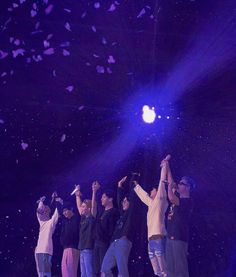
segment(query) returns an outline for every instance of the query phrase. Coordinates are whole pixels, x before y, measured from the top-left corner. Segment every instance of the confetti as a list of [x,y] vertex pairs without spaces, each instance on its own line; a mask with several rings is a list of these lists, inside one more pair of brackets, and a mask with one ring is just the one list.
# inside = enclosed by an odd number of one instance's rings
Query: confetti
[[61,137],[60,142],[64,142],[66,139],[66,134],[63,134]]
[[53,55],[55,53],[54,48],[48,48],[50,49],[46,49],[43,53],[46,55]]
[[74,90],[74,86],[72,85],[68,86],[67,85],[66,89],[68,92],[72,92]]
[[99,74],[105,73],[105,70],[103,66],[97,65],[96,68],[97,73],[101,73]]
[[24,151],[25,150],[27,149],[29,145],[27,143],[23,142],[21,143],[21,147]]

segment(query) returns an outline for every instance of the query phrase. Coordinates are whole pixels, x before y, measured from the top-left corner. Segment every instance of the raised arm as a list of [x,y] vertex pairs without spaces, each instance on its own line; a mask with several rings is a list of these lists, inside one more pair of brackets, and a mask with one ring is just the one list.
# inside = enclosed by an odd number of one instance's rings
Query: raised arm
[[176,189],[176,185],[173,179],[171,171],[169,164],[168,162],[167,165],[167,170],[168,186],[168,198],[171,203],[177,205],[179,205],[179,199],[175,194]]
[[44,202],[46,198],[44,195],[43,197],[42,197],[37,201],[38,205],[36,212],[37,218],[39,222],[42,220],[42,215],[41,213],[44,208]]
[[97,213],[97,209],[96,196],[97,191],[100,187],[100,185],[96,180],[94,183],[93,181],[92,188],[92,202],[91,213],[93,217],[96,217]]
[[82,202],[81,197],[80,186],[78,185],[76,185],[76,189],[77,189],[75,193],[76,197],[76,203],[79,214],[81,215],[81,208]]
[[169,155],[168,154],[164,160],[162,160],[160,167],[161,167],[161,171],[159,183],[157,194],[157,196],[155,197],[162,198],[167,198],[167,194],[166,192],[165,185],[167,180],[167,176],[168,172],[167,167],[168,161],[170,160],[171,156]]
[[135,192],[142,202],[148,206],[153,202],[151,201],[153,201],[145,190],[143,190],[143,189],[135,180],[134,182],[134,186],[135,184],[134,190]]
[[127,176],[123,177],[118,183],[117,196],[117,205],[119,210],[122,210],[122,205],[121,201],[123,200],[123,185],[127,178]]

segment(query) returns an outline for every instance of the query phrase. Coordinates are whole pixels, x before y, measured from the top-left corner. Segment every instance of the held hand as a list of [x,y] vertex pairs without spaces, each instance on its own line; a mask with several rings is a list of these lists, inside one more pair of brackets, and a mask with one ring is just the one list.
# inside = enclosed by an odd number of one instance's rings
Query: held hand
[[58,197],[58,195],[56,191],[54,192],[53,193],[51,197],[54,198]]
[[126,181],[127,177],[127,176],[123,177],[118,183],[118,187],[121,187],[119,188],[123,187],[123,183]]
[[55,198],[55,201],[61,203],[59,204],[63,205],[63,199],[59,198],[61,197],[56,197],[58,198]]
[[170,159],[171,159],[171,155],[169,153],[161,162],[160,167],[162,167],[167,164]]
[[46,196],[44,196],[40,197],[40,198],[37,202],[37,203],[42,202],[44,202],[46,198]]
[[98,181],[94,181],[92,184],[92,191],[96,193],[99,188],[100,188],[100,183],[99,185]]
[[75,191],[76,189],[75,194],[76,196],[81,197],[82,195],[80,191],[80,185],[75,185]]
[[173,191],[173,189],[176,190],[177,188],[177,184],[174,182],[170,183],[168,183],[168,185]]
[[134,186],[137,187],[135,186],[139,185],[137,181],[133,181]]

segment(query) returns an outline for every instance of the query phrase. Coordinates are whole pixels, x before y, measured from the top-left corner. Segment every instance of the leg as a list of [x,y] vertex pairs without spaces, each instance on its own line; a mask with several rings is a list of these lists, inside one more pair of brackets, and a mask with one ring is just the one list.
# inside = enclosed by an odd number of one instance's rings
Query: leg
[[164,238],[162,238],[154,241],[155,243],[155,255],[158,261],[159,266],[161,271],[161,276],[166,277],[167,275],[167,268],[165,258],[165,242]]
[[94,277],[94,270],[93,265],[94,267],[93,258],[93,250],[87,249],[82,251],[84,251],[84,260],[86,275],[88,277]]
[[188,266],[187,256],[187,252],[188,246],[186,242],[180,241],[174,241],[174,245],[173,243],[174,248],[173,248],[175,263],[175,277],[189,277]]
[[112,242],[107,251],[104,257],[101,268],[101,277],[113,277],[111,270],[116,264],[115,255],[115,243],[117,242]]
[[67,270],[67,259],[68,249],[64,249],[63,251],[62,262],[61,266],[62,272],[62,277],[69,277],[69,274]]
[[51,277],[51,260],[52,256],[48,254],[42,253],[36,253],[36,260],[38,275],[40,277]]
[[80,263],[81,277],[87,277],[86,272],[85,264],[84,251],[86,250],[81,250],[80,253]]
[[157,276],[161,276],[161,270],[156,256],[155,255],[155,250],[152,244],[152,241],[149,241],[148,244],[148,253],[151,264],[155,275]]
[[118,275],[120,277],[129,277],[128,265],[128,261],[130,252],[132,245],[132,244],[129,240],[125,238],[121,238],[116,242],[115,253],[115,257],[117,262],[118,272],[119,272]]
[[77,277],[78,268],[79,256],[79,250],[77,249],[72,249],[72,258],[73,262],[72,267],[72,274],[71,276]]
[[166,258],[168,274],[168,277],[175,277],[175,262],[173,248],[173,240],[167,239],[166,244]]

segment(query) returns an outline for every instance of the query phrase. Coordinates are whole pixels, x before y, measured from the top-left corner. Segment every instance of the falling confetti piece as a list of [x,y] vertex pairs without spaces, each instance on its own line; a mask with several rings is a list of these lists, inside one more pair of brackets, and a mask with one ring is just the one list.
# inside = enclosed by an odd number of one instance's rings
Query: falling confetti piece
[[115,4],[111,4],[111,5],[108,10],[108,12],[112,12],[116,10],[116,5]]
[[37,15],[37,11],[33,10],[31,10],[30,14],[31,12],[31,17],[35,17]]
[[27,143],[23,142],[21,143],[21,147],[24,151],[25,150],[27,149],[29,145]]
[[109,65],[110,64],[115,63],[115,59],[114,58],[112,55],[109,55],[108,60]]
[[67,21],[64,26],[65,26],[65,28],[69,31],[71,31],[71,27],[69,23]]
[[107,68],[107,72],[108,74],[112,74],[112,70],[108,67]]
[[48,48],[50,49],[46,49],[43,53],[46,55],[51,55],[55,53],[54,50],[54,48]]
[[63,50],[63,55],[65,56],[69,56],[70,54],[70,52],[68,50],[64,49]]
[[100,4],[99,2],[95,2],[94,4],[94,8],[97,9],[99,9],[101,5]]
[[3,72],[1,75],[1,77],[3,77],[7,75],[7,72]]
[[8,53],[1,50],[0,51],[0,59],[3,59],[7,57],[8,55]]
[[95,26],[91,26],[91,29],[94,31],[92,32],[96,32],[97,31]]
[[47,14],[47,15],[51,13],[54,7],[54,5],[50,4],[45,10],[45,14]]
[[0,124],[4,124],[4,120],[2,119],[0,119]]
[[66,89],[68,92],[72,92],[74,90],[74,86],[70,85],[71,86],[66,87]]
[[44,40],[43,43],[45,48],[46,48],[50,47],[50,43],[48,41]]
[[145,8],[143,8],[138,15],[137,18],[140,18],[146,13]]
[[64,8],[66,9],[63,10],[69,13],[71,13],[71,10],[69,9]]
[[21,48],[17,49],[12,51],[13,55],[13,58],[15,58],[19,55],[24,56],[24,54],[25,50]]
[[105,73],[105,70],[103,66],[97,65],[96,67],[97,73],[101,73],[99,74]]
[[64,142],[66,139],[66,134],[63,134],[61,137],[60,142]]

